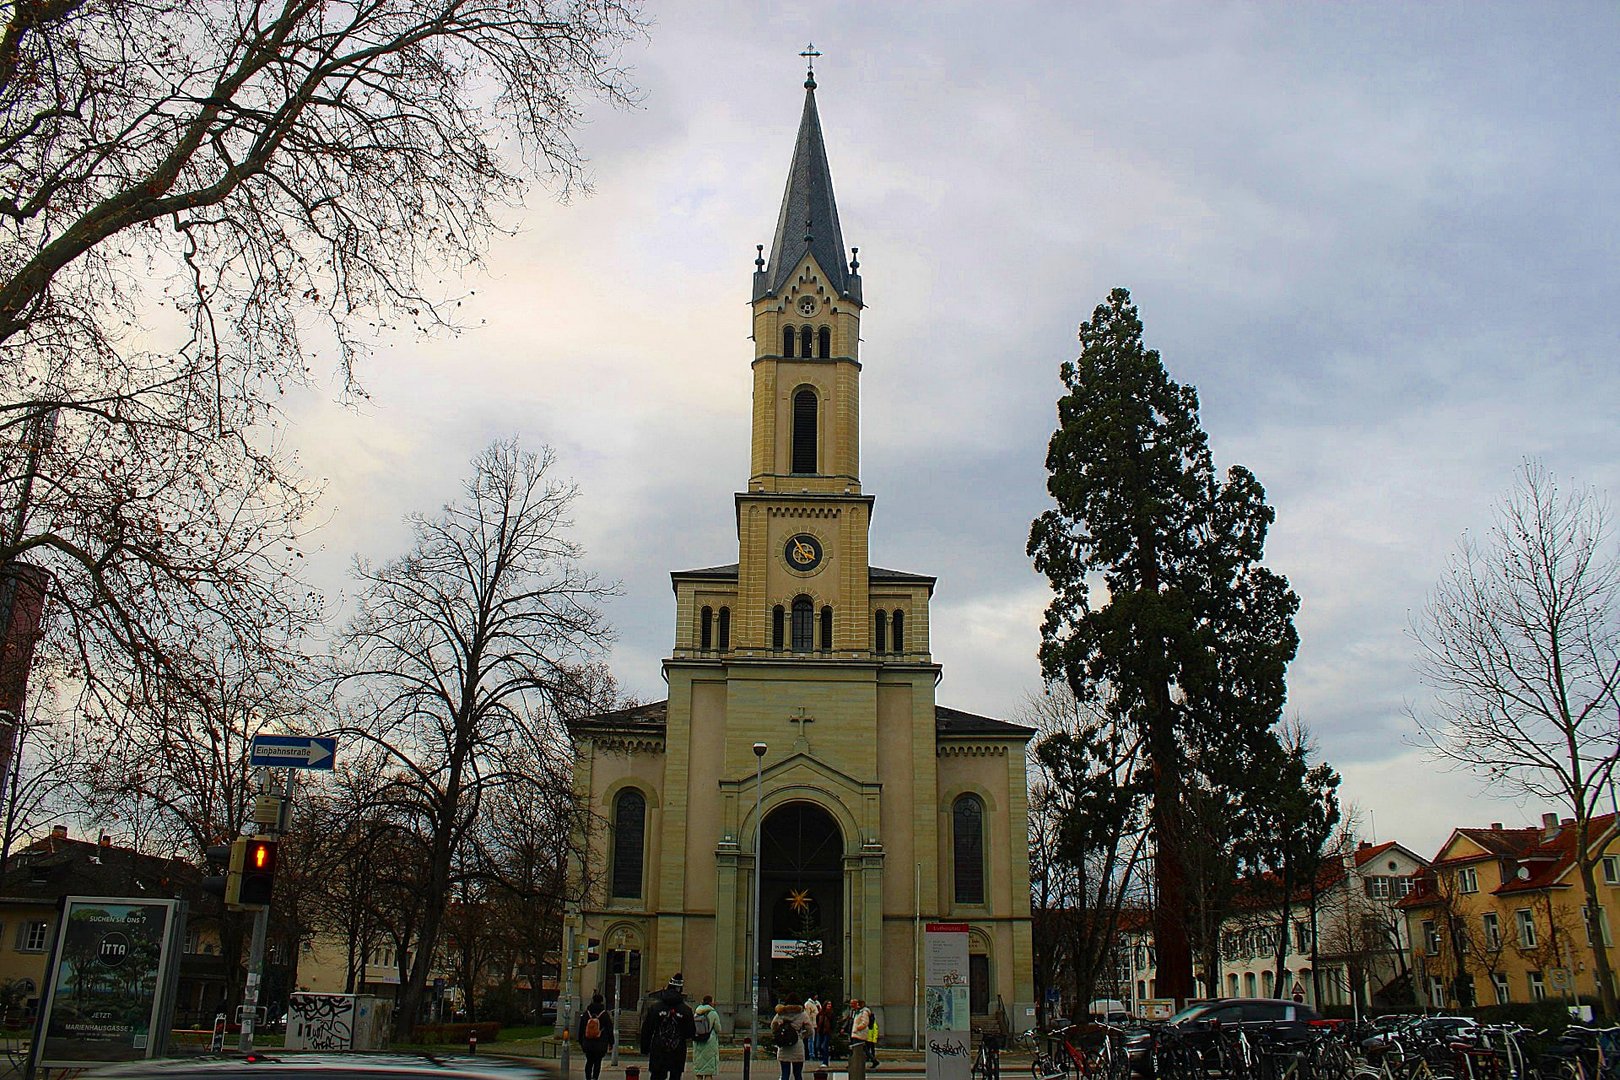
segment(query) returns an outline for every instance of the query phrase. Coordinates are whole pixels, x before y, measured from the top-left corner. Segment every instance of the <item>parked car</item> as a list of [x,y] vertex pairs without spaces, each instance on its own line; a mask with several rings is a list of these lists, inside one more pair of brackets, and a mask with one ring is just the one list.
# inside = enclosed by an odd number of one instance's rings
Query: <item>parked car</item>
[[1152,1047],[1158,1026],[1175,1027],[1191,1049],[1200,1054],[1211,1048],[1218,1030],[1234,1026],[1263,1027],[1269,1030],[1280,1030],[1285,1034],[1304,1034],[1307,1027],[1321,1019],[1312,1006],[1276,998],[1223,998],[1193,1003],[1160,1024],[1126,1037],[1126,1048],[1133,1070],[1144,1076],[1152,1076]]

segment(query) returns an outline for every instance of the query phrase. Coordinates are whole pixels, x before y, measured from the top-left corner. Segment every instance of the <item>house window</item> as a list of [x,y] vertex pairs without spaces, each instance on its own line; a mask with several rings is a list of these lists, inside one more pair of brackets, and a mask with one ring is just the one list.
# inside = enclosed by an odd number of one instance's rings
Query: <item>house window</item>
[[730,650],[730,616],[729,607],[723,607],[719,609],[718,628],[719,650],[724,651]]
[[1603,883],[1612,885],[1620,884],[1620,856],[1612,855],[1605,855],[1601,861]]
[[1484,933],[1484,941],[1487,948],[1496,949],[1501,946],[1501,935],[1498,915],[1493,912],[1488,912],[1482,915],[1482,921]]
[[831,352],[831,334],[830,327],[826,326],[822,326],[819,330],[818,335],[818,354],[820,358],[830,358]]
[[781,605],[777,605],[773,608],[772,617],[772,648],[777,651],[781,651],[784,647],[784,634],[785,620],[784,609]]
[[954,898],[957,904],[980,905],[985,902],[984,881],[983,830],[984,806],[978,795],[966,794],[957,798],[953,805]]
[[904,616],[902,611],[894,611],[892,619],[892,650],[896,653],[904,653]]
[[1527,981],[1529,990],[1530,1000],[1538,1002],[1546,1000],[1545,986],[1542,973],[1538,971],[1527,972]]
[[791,471],[795,474],[815,474],[817,470],[817,441],[818,401],[815,391],[809,388],[802,388],[795,393],[793,400],[793,418]]
[[1510,991],[1508,975],[1501,973],[1492,973],[1490,977],[1493,987],[1497,1004],[1508,1004],[1510,1000]]
[[824,606],[820,613],[820,648],[824,651],[832,650],[833,626],[833,609],[829,606]]
[[614,830],[611,879],[613,898],[639,898],[642,894],[646,799],[639,790],[628,788],[619,793],[614,802]]
[[969,955],[969,976],[970,1014],[977,1016],[989,1015],[990,1010],[990,957],[982,952]]
[[1394,880],[1394,895],[1400,898],[1406,898],[1413,890],[1415,883],[1411,878],[1398,878]]
[[1429,982],[1429,1003],[1431,1008],[1437,1008],[1446,1005],[1447,996],[1444,979],[1437,976],[1431,976]]
[[1537,941],[1535,922],[1531,909],[1517,909],[1516,914],[1516,920],[1520,947],[1528,949],[1536,947]]
[[792,602],[792,650],[796,652],[809,652],[813,648],[814,618],[813,606],[809,597],[801,595]]
[[1258,992],[1257,978],[1254,972],[1246,972],[1244,978],[1246,991],[1245,996],[1252,997],[1257,996]]
[[48,946],[50,926],[48,921],[24,921],[19,926],[16,948],[22,952],[44,952]]
[[1295,934],[1295,951],[1301,953],[1308,953],[1311,948],[1310,926],[1302,922],[1295,922],[1294,926]]
[[700,649],[709,651],[712,647],[712,636],[714,615],[711,607],[706,606],[701,609],[700,626]]
[[1387,877],[1379,876],[1374,876],[1367,879],[1367,894],[1376,899],[1387,899],[1390,891],[1390,882]]
[[[1603,945],[1608,946],[1612,943],[1606,909],[1599,907],[1597,911],[1597,919]],[[1586,927],[1586,940],[1588,945],[1592,945],[1591,909],[1583,905],[1582,909],[1583,922]]]
[[1475,894],[1478,890],[1477,869],[1472,867],[1466,867],[1458,870],[1458,883],[1459,891],[1464,894]]
[[880,610],[875,613],[874,622],[874,652],[881,653],[886,651],[887,614]]
[[1440,951],[1440,937],[1434,920],[1423,920],[1422,925],[1422,935],[1427,955],[1436,957]]

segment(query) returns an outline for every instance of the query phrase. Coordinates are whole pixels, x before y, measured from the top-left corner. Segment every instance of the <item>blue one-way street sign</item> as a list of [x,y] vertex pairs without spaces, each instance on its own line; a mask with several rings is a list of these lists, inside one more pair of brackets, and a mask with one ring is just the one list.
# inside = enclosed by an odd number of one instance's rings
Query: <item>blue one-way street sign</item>
[[258,735],[252,739],[249,765],[331,771],[335,764],[336,739],[329,737]]

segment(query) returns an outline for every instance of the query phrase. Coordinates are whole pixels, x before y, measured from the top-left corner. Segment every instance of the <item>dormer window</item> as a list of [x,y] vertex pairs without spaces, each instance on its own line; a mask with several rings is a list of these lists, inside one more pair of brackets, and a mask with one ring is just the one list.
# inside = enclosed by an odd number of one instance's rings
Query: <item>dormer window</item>
[[795,474],[815,474],[817,470],[817,436],[818,404],[817,395],[813,389],[806,387],[796,391],[793,400],[793,423],[791,456],[791,472]]

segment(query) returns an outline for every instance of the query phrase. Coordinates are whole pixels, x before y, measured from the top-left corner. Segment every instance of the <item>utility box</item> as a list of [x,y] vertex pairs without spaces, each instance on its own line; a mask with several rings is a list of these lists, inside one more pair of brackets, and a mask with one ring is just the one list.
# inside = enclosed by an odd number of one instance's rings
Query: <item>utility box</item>
[[389,1043],[392,1003],[384,998],[366,995],[298,992],[289,996],[285,1045],[288,1050],[354,1051],[386,1049]]

